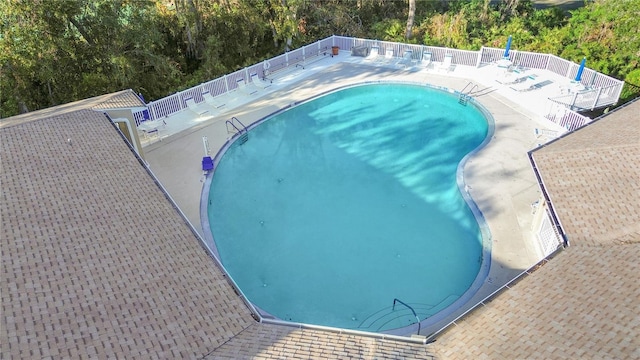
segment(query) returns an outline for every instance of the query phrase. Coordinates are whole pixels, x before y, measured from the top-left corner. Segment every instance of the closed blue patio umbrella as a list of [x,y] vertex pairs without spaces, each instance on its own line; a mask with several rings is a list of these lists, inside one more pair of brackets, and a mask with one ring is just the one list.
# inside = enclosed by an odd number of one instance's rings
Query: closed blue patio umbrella
[[580,82],[581,81],[581,77],[585,67],[586,61],[586,57],[583,57],[576,75],[575,80],[576,82]]
[[505,58],[509,58],[509,53],[512,40],[512,36],[510,35],[509,35],[507,43],[503,57]]

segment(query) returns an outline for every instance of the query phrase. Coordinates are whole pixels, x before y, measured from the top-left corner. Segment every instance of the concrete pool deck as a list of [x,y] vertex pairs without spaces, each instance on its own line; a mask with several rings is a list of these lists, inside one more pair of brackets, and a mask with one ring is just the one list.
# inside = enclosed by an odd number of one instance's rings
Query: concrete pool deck
[[[491,267],[487,279],[468,304],[474,305],[544,257],[535,243],[534,234],[531,228],[533,218],[531,205],[539,198],[539,189],[526,153],[542,141],[535,136],[535,128],[554,128],[554,124],[546,121],[539,114],[541,102],[547,98],[543,92],[524,95],[495,82],[496,68],[482,69],[458,66],[454,71],[446,73],[435,69],[405,69],[369,63],[362,59],[344,54],[319,61],[314,67],[286,74],[276,80],[274,85],[253,95],[241,93],[221,110],[213,115],[199,116],[191,111],[184,111],[167,119],[167,128],[160,134],[163,140],[143,145],[144,156],[151,170],[196,229],[202,235],[200,223],[200,201],[204,178],[200,163],[204,152],[202,137],[208,137],[212,157],[222,147],[229,136],[224,122],[234,116],[248,126],[264,117],[289,105],[344,86],[371,81],[398,81],[423,83],[460,90],[470,81],[478,84],[480,90],[474,98],[494,116],[495,132],[488,145],[469,159],[464,169],[468,191],[482,213],[490,229],[492,238]],[[424,335],[441,327],[470,307],[465,306],[431,329],[424,329]],[[522,97],[521,103],[514,103],[514,97]]]

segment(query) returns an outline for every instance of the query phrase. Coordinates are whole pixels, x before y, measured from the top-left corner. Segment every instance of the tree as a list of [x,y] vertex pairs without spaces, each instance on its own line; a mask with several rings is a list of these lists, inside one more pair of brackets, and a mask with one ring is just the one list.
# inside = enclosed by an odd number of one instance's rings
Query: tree
[[173,61],[157,51],[162,45],[153,22],[156,15],[155,3],[149,1],[111,0],[92,1],[88,0],[65,1],[49,0],[13,0],[0,3],[0,13],[2,28],[0,43],[3,76],[0,80],[2,116],[12,115],[25,110],[33,110],[118,90],[145,87],[158,95],[175,85],[175,80],[181,76]]
[[416,8],[416,4],[415,0],[409,0],[409,6],[407,22],[405,34],[405,38],[409,41],[412,37],[412,30],[414,23]]
[[579,62],[583,56],[587,56],[588,66],[596,70],[624,79],[626,75],[639,68],[640,62],[640,38],[637,34],[639,22],[637,17],[640,12],[640,1],[598,1],[585,7],[572,12],[572,15],[561,34],[563,48],[560,56]]

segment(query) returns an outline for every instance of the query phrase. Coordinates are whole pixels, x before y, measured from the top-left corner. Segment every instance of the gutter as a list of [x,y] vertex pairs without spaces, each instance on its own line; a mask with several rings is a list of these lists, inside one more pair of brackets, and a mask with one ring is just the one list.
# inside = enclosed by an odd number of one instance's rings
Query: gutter
[[541,175],[539,171],[535,160],[533,156],[533,150],[527,153],[530,162],[535,176],[544,198],[546,205],[547,205],[548,213],[552,221],[554,228],[559,236],[562,240],[565,248],[569,246],[569,240],[558,217],[543,180]]

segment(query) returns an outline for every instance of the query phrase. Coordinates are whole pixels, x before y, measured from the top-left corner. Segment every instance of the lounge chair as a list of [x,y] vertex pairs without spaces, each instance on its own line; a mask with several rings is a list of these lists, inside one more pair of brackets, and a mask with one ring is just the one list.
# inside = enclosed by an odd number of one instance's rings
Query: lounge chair
[[185,99],[185,105],[186,103],[188,109],[201,116],[209,112],[209,110],[207,109],[200,108],[195,102],[195,100],[191,97]]
[[368,55],[364,58],[364,60],[369,61],[375,61],[378,59],[379,55],[379,47],[375,46],[373,46],[370,51]]
[[252,95],[258,92],[258,89],[254,88],[253,88],[245,82],[244,78],[241,78],[237,80],[237,86],[239,90],[247,94],[248,95]]
[[203,93],[203,97],[206,103],[212,106],[217,109],[225,105],[225,103],[222,103],[219,97],[213,97],[208,90]]
[[453,56],[452,54],[446,54],[442,63],[439,65],[438,70],[442,70],[448,72],[452,71],[452,70],[454,66],[452,62]]
[[390,64],[393,62],[394,58],[394,53],[393,49],[387,49],[385,53],[385,55],[383,61],[386,64]]
[[432,65],[432,54],[431,52],[423,51],[422,56],[421,62],[421,66],[427,69],[431,67]]
[[546,80],[534,84],[528,87],[518,89],[518,88],[511,87],[511,89],[512,89],[519,92],[526,92],[536,90],[541,88],[554,82],[550,80]]
[[559,132],[554,130],[544,129],[534,128],[534,133],[537,139],[538,137],[545,136],[554,139],[558,137],[559,136]]
[[402,67],[409,67],[413,62],[413,54],[412,50],[405,50],[403,55],[401,59],[396,64]]
[[142,133],[145,138],[149,138],[152,135],[160,136],[160,129],[165,127],[168,125],[164,119],[160,119],[158,120],[148,120],[143,122],[137,126],[137,129],[142,132]]
[[257,87],[263,89],[267,88],[267,87],[271,86],[271,83],[269,83],[259,78],[259,77],[257,73],[253,73],[250,75],[251,83],[253,84]]
[[524,77],[519,77],[513,80],[504,82],[499,80],[497,80],[495,81],[503,85],[510,85],[517,84],[521,83],[525,81],[530,77],[528,76],[522,76]]

